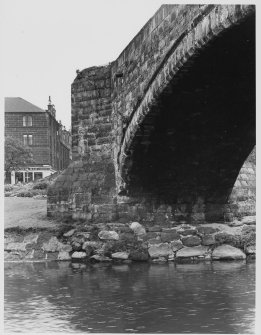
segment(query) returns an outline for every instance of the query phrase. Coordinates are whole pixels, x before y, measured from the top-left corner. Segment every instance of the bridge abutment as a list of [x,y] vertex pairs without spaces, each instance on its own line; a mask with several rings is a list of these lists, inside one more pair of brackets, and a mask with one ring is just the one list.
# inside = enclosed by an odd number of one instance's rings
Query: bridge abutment
[[107,221],[115,220],[116,187],[114,166],[112,154],[112,144],[113,142],[111,114],[111,65],[99,67],[93,67],[78,73],[77,77],[72,85],[72,143],[73,161],[67,169],[59,176],[54,184],[48,189],[48,216],[69,217],[76,219],[96,220],[97,219]]

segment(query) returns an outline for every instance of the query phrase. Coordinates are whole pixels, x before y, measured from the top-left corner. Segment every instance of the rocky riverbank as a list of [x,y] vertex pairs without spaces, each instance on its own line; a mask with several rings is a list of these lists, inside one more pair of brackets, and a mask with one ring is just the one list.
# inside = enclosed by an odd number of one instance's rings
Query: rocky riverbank
[[251,217],[231,227],[225,224],[204,224],[195,226],[183,224],[176,227],[164,228],[159,226],[145,227],[137,222],[127,223],[103,223],[92,225],[84,224],[64,225],[57,230],[43,229],[24,229],[16,228],[6,229],[4,243],[5,255],[5,261],[61,261],[65,260],[78,261],[103,262],[120,261],[125,262],[138,261],[165,262],[169,261],[184,262],[207,260],[243,260],[249,257],[255,258],[255,218]]

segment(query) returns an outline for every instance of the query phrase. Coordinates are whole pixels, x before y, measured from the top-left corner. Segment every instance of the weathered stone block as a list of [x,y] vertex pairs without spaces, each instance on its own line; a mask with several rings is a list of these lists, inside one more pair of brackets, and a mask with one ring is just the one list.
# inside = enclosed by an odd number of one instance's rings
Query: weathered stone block
[[119,240],[119,236],[117,232],[113,231],[101,231],[98,233],[98,237],[102,240]]
[[241,250],[230,245],[229,245],[224,244],[214,249],[212,255],[212,259],[215,260],[230,260],[228,259],[235,260],[241,260],[246,259],[246,257],[245,253]]
[[201,239],[197,236],[190,235],[192,236],[187,236],[181,239],[182,242],[184,246],[190,247],[197,246],[201,244]]
[[171,253],[172,255],[172,250],[169,244],[167,243],[162,243],[155,245],[151,245],[148,250],[149,254],[151,258],[168,257]]
[[194,228],[190,228],[192,229],[187,229],[181,230],[178,232],[184,236],[192,235],[196,235],[197,234],[197,230]]
[[175,252],[183,248],[184,247],[183,243],[179,240],[174,240],[176,241],[172,241],[170,244],[170,246],[173,252]]
[[129,253],[125,252],[117,252],[112,254],[111,253],[111,257],[114,259],[124,260],[128,259],[129,255]]
[[60,251],[57,257],[58,260],[63,261],[71,260],[71,256],[70,256],[69,252],[65,251]]
[[148,245],[161,244],[162,242],[160,237],[158,235],[158,237],[147,240],[148,244]]
[[5,250],[10,251],[26,251],[26,244],[22,242],[21,243],[17,242],[9,242],[11,243],[7,243],[5,247]]
[[140,235],[144,235],[146,234],[146,230],[145,229],[142,225],[137,222],[132,222],[130,226],[130,229],[133,229],[131,230],[135,233],[133,234]]
[[208,247],[204,246],[197,246],[193,247],[185,247],[177,251],[176,256],[176,258],[181,258],[198,257],[204,257],[207,255],[208,251]]
[[202,245],[206,246],[215,244],[215,237],[213,235],[209,234],[207,235],[203,235],[202,238]]
[[79,252],[75,251],[71,256],[72,259],[85,259],[87,256],[86,252]]
[[175,231],[177,230],[171,230],[168,232],[161,232],[160,237],[161,235],[161,239],[163,243],[166,242],[171,242],[171,241],[180,239],[180,235]]

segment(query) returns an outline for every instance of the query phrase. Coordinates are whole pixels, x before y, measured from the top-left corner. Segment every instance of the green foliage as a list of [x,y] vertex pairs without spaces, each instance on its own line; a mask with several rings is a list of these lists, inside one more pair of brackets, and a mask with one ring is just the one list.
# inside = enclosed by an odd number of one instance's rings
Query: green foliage
[[240,248],[242,247],[242,243],[240,235],[234,235],[223,232],[222,232],[215,234],[215,240],[217,245],[227,244],[232,246],[235,247]]
[[242,244],[244,249],[249,246],[257,244],[256,243],[256,232],[254,231],[248,231],[247,233],[242,236],[241,241],[242,239]]
[[15,195],[18,197],[33,197],[34,195],[32,191],[22,191],[20,192],[19,192]]
[[35,185],[34,184],[32,188],[35,189],[41,189],[39,190],[47,189],[47,188],[49,184],[48,182],[43,180],[44,181],[38,181]]
[[5,139],[5,171],[10,173],[13,169],[14,170],[16,171],[21,169],[29,164],[33,164],[34,162],[32,152],[30,148],[24,146],[22,142],[15,138],[7,136]]
[[7,192],[11,192],[14,188],[14,186],[10,184],[6,184],[5,186],[4,184],[4,191]]

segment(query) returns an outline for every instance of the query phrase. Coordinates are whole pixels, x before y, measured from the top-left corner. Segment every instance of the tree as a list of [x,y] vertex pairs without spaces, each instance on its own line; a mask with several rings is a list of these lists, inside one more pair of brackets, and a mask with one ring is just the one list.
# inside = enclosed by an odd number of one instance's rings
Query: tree
[[21,169],[25,167],[29,164],[33,164],[34,163],[33,156],[31,149],[28,147],[24,146],[22,142],[15,138],[6,135],[5,140],[5,172],[8,173],[14,170],[16,171]]

